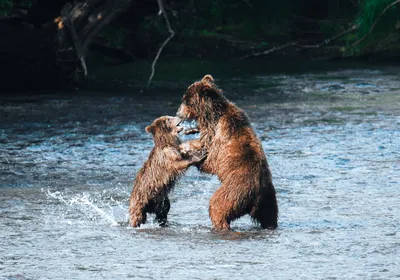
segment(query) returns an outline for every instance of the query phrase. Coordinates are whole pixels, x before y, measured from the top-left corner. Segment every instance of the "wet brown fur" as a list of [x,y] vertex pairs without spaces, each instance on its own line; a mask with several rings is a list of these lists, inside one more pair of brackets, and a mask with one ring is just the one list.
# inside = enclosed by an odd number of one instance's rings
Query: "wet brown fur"
[[147,217],[147,213],[156,213],[156,219],[161,226],[166,225],[167,221],[167,217],[170,207],[170,202],[168,198],[168,194],[173,187],[176,180],[191,165],[198,162],[205,157],[200,152],[191,148],[190,144],[181,144],[178,135],[179,129],[177,126],[178,122],[176,118],[166,116],[156,119],[151,125],[146,127],[146,132],[152,134],[155,145],[143,167],[139,171],[134,182],[134,186],[131,194],[129,203],[130,223],[133,227],[138,227],[146,222]]
[[216,174],[219,178],[222,184],[213,195],[210,200],[209,213],[214,228],[218,230],[230,229],[230,222],[244,215],[248,214],[264,228],[274,229],[277,227],[278,211],[276,196],[268,163],[260,141],[257,137],[245,113],[225,97],[222,92],[215,84],[213,78],[207,74],[201,81],[196,82],[189,87],[183,97],[183,101],[177,113],[180,118],[189,119],[196,119],[200,133],[200,142],[207,152],[207,158],[199,166],[200,170],[207,173]]

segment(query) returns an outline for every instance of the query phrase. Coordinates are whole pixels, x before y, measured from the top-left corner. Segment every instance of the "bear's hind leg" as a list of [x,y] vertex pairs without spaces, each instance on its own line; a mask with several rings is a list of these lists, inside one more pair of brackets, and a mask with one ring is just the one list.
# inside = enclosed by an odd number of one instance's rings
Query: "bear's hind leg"
[[209,211],[209,215],[211,219],[214,229],[219,230],[230,230],[230,225],[231,219],[230,214],[233,209],[233,203],[229,202],[224,194],[223,186],[221,186],[213,195],[210,200]]
[[138,227],[146,222],[147,217],[145,209],[145,204],[140,200],[135,198],[137,197],[134,192],[133,192],[130,198],[129,204],[130,224],[130,225],[134,227]]
[[138,227],[142,224],[146,223],[147,216],[145,212],[140,210],[134,210],[130,211],[130,223],[132,227]]
[[165,195],[157,204],[155,208],[156,219],[160,226],[167,226],[167,216],[170,209],[170,202],[168,197],[166,196]]
[[260,223],[261,227],[264,229],[277,229],[278,212],[278,208],[275,191],[272,191],[264,194],[262,198],[258,200],[257,204],[253,208],[250,214],[252,218],[256,221]]

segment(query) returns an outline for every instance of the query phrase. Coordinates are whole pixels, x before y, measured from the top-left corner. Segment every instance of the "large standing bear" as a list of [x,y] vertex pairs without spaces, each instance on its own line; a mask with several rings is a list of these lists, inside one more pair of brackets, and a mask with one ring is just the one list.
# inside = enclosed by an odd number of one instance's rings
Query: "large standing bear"
[[183,97],[182,103],[176,115],[183,119],[193,119],[197,121],[201,139],[195,141],[200,141],[197,145],[202,146],[207,152],[207,158],[199,166],[200,170],[204,172],[217,175],[222,184],[213,195],[210,200],[209,213],[214,228],[218,230],[230,230],[230,222],[244,215],[248,214],[264,228],[273,229],[277,228],[278,208],[274,186],[272,182],[271,172],[260,141],[252,128],[248,118],[244,112],[224,96],[222,92],[215,84],[211,75],[206,75],[202,80],[194,83],[188,88]]

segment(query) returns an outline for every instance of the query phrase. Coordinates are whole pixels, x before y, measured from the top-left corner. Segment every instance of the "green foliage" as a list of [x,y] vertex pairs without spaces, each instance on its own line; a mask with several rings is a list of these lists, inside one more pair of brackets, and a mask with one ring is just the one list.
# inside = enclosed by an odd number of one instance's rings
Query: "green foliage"
[[8,13],[9,11],[13,6],[13,2],[10,0],[0,0],[0,15],[4,15]]
[[395,0],[365,0],[364,4],[361,7],[360,13],[357,18],[357,22],[359,26],[358,38],[362,38],[367,35],[368,37],[361,45],[360,43],[360,48],[368,46],[370,44],[375,43],[386,38],[390,34],[396,29],[396,24],[400,19],[400,3],[393,6],[386,10],[384,14],[382,13],[386,7],[395,2]]
[[[201,1],[194,1],[194,7],[187,10],[180,11],[179,16],[179,21],[174,29],[181,29],[181,33],[191,35],[202,35],[211,33],[215,33],[227,35],[232,35],[244,38],[255,39],[253,38],[261,39],[269,35],[280,35],[287,32],[289,25],[288,15],[294,11],[299,5],[298,1],[288,0],[275,1],[255,0],[203,0]],[[172,6],[172,10],[178,10],[183,8],[177,4],[177,6]]]
[[[283,0],[277,1],[261,0],[174,0],[167,2],[167,12],[173,29],[177,36],[173,39],[188,44],[197,40],[209,48],[208,44],[212,46],[211,42],[231,43],[241,51],[242,46],[246,49],[244,42],[253,48],[263,49],[295,41],[305,45],[319,44],[330,38],[328,42],[331,49],[326,52],[336,52],[339,47],[343,55],[358,55],[364,52],[391,48],[389,44],[400,46],[400,33],[396,38],[400,25],[400,4],[393,6],[380,16],[387,6],[397,0]],[[150,2],[146,4],[147,9],[131,33],[135,35],[138,48],[142,50],[144,46],[152,46],[157,45],[169,34],[164,19],[158,15],[156,2]],[[359,26],[358,30],[350,29],[354,26]],[[369,32],[376,21],[376,26]],[[358,43],[363,37],[367,38]],[[198,50],[194,42],[194,49]]]
[[7,15],[13,7],[28,9],[32,6],[33,2],[33,0],[0,0],[0,16],[3,15]]
[[349,33],[345,35],[341,41],[342,41],[343,45],[340,50],[343,56],[358,56],[361,54],[362,50],[362,49],[358,47],[354,48],[352,46],[358,39],[358,35],[354,33]]

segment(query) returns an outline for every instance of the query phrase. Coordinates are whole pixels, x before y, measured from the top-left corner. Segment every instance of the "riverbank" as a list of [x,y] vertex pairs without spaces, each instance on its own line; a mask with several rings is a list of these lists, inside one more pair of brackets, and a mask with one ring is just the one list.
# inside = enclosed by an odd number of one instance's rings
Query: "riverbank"
[[6,81],[1,81],[2,87],[0,95],[31,92],[57,91],[83,90],[128,92],[140,94],[145,94],[150,90],[161,90],[166,92],[170,90],[183,89],[206,74],[211,74],[218,80],[228,76],[234,76],[244,72],[248,75],[275,74],[288,74],[300,72],[314,72],[352,68],[360,69],[387,66],[397,66],[400,61],[399,53],[395,51],[357,57],[326,57],[323,51],[310,49],[301,51],[291,48],[264,56],[242,59],[243,55],[254,50],[249,42],[246,49],[232,50],[229,56],[225,50],[221,50],[222,46],[214,45],[214,53],[211,48],[208,55],[203,52],[195,56],[195,50],[188,50],[189,54],[181,55],[176,51],[170,51],[175,45],[168,46],[157,61],[153,78],[147,90],[148,81],[151,74],[153,58],[141,59],[131,62],[125,62],[113,57],[107,56],[101,53],[93,51],[89,52],[86,60],[88,69],[88,78],[82,84],[66,85],[56,89],[49,88],[45,84],[39,88],[31,88],[23,83],[17,84],[10,84]]
[[[326,71],[331,71],[343,69],[370,69],[379,68],[385,65],[389,67],[398,65],[397,60],[358,58],[349,58],[322,60],[292,60],[287,57],[284,59],[274,56],[250,59],[244,60],[233,57],[227,59],[223,58],[208,59],[164,56],[160,57],[155,66],[155,73],[148,90],[147,88],[148,80],[151,74],[151,61],[147,60],[139,60],[132,63],[125,63],[121,64],[117,61],[97,53],[91,53],[89,56],[89,68],[90,72],[87,81],[82,85],[76,88],[81,89],[103,91],[115,91],[146,94],[153,91],[162,91],[166,93],[178,90],[181,92],[189,85],[202,77],[206,74],[212,74],[217,81],[223,81],[225,77],[240,76],[246,73],[245,77],[251,77],[259,75],[277,74],[314,73]],[[225,85],[225,87],[231,88],[235,85]]]

